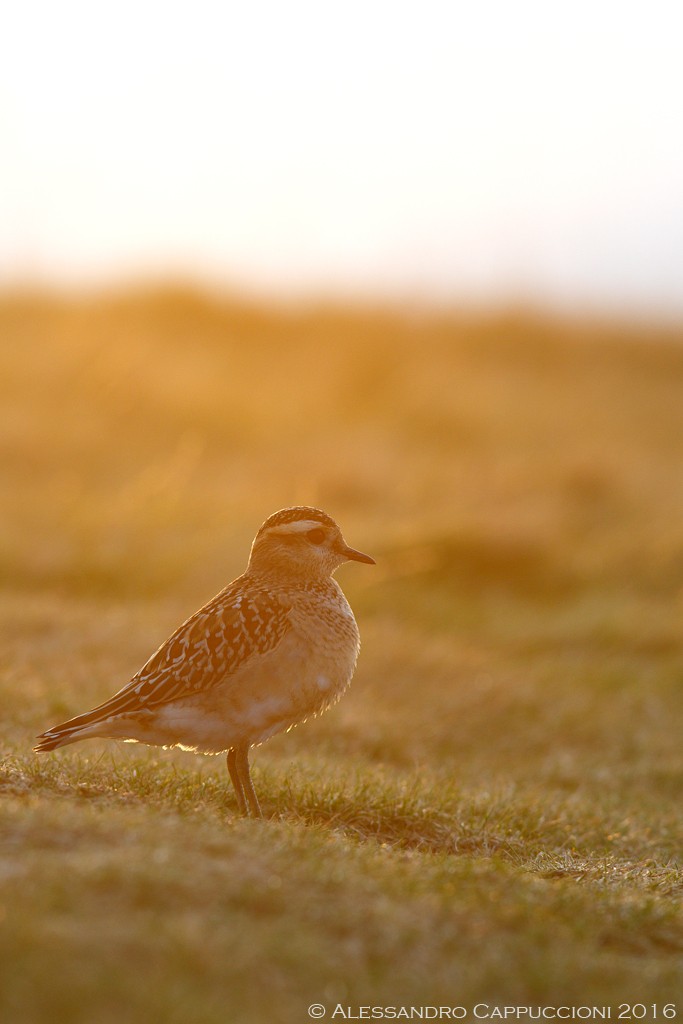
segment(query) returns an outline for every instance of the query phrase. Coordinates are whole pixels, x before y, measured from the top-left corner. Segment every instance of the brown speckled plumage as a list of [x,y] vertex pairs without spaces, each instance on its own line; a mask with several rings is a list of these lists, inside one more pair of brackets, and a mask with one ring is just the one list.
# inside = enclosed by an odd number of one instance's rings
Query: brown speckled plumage
[[282,510],[268,518],[256,534],[247,571],[184,622],[119,692],[92,710],[44,732],[35,750],[45,751],[89,737],[105,736],[166,746],[176,745],[209,753],[228,751],[228,765],[241,812],[261,815],[248,770],[248,748],[326,709],[340,697],[352,677],[359,648],[358,630],[350,608],[332,573],[344,560],[374,561],[346,544],[334,520],[321,510],[303,506]]

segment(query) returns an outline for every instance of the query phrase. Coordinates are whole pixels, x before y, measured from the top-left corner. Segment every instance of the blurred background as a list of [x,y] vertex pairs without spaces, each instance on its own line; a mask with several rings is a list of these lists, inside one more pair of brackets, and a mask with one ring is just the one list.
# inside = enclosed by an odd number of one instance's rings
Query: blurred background
[[526,545],[550,545],[564,560],[610,562],[643,556],[635,522],[662,538],[679,531],[679,408],[680,328],[683,312],[683,74],[678,46],[683,15],[675,3],[579,2],[565,10],[533,0],[475,5],[350,3],[341,9],[309,2],[187,5],[125,0],[109,12],[77,0],[57,5],[33,0],[12,8],[0,47],[3,142],[0,249],[4,466],[8,482],[1,544],[7,576],[144,587],[185,576],[238,539],[240,550],[264,516],[288,502],[317,502],[387,545],[426,535],[494,537],[497,557],[530,558]]
[[569,8],[528,0],[512,5],[497,0],[471,5],[429,0],[420,5],[349,1],[343,8],[301,0],[284,6],[269,0],[240,4],[199,0],[195,5],[125,0],[107,12],[81,0],[30,0],[9,10],[0,48],[0,111],[3,153],[0,198],[0,280],[5,287],[30,282],[84,286],[170,275],[267,295],[365,297],[453,304],[522,301],[555,307],[679,315],[682,308],[683,229],[680,43],[683,15],[674,0],[653,0],[651,4],[579,0]]

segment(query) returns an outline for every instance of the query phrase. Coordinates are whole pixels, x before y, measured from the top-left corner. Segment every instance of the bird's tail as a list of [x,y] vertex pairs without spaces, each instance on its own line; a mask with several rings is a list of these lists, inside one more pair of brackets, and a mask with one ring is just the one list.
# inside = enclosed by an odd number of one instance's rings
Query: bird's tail
[[49,729],[37,737],[39,741],[33,749],[37,752],[49,751],[89,737],[103,734],[102,724],[110,720],[111,716],[110,705],[113,701],[108,701],[96,708]]
[[42,734],[36,738],[40,741],[34,746],[33,751],[40,752],[50,751],[57,748],[77,741],[83,738],[81,726],[66,730],[62,727],[57,727]]

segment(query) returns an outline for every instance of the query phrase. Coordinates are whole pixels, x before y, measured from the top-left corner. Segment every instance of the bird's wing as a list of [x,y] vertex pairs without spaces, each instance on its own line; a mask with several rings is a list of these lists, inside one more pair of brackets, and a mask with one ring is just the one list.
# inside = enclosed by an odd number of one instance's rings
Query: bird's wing
[[116,715],[136,713],[208,690],[228,677],[255,656],[266,654],[277,647],[290,627],[288,615],[290,605],[265,590],[245,588],[238,579],[183,623],[153,655],[125,687],[98,707],[49,731],[78,727]]
[[264,590],[245,591],[241,588],[229,587],[181,625],[116,696],[133,700],[142,706],[148,707],[191,696],[218,684],[255,656],[266,654],[278,645],[289,628],[289,605]]

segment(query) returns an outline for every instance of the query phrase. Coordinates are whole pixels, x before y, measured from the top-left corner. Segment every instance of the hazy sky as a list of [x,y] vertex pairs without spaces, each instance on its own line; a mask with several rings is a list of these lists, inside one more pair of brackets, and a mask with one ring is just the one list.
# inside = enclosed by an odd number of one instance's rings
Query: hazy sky
[[459,300],[522,297],[544,301],[683,312],[683,5],[679,0],[571,0],[452,0],[448,2],[257,0],[182,3],[130,0],[104,5],[87,0],[22,0],[6,7],[0,43],[0,116],[3,153],[0,163],[0,284],[31,280],[102,282],[138,273],[179,273],[268,290],[368,292]]

